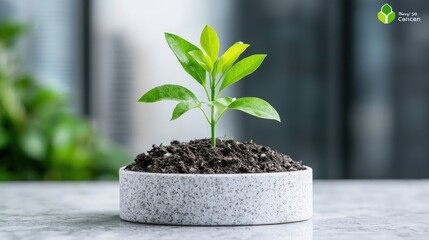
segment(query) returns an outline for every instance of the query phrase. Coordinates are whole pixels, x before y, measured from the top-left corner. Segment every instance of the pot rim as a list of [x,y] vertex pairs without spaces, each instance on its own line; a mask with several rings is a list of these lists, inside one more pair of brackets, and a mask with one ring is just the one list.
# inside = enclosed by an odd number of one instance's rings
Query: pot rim
[[229,174],[231,173],[217,174],[202,174],[180,173],[157,173],[145,172],[141,172],[126,170],[125,169],[126,166],[124,166],[119,169],[119,173],[122,174],[122,173],[127,174],[135,174],[144,175],[170,177],[213,177],[217,178],[222,177],[234,177],[253,176],[257,177],[258,176],[269,176],[288,175],[301,174],[312,173],[312,168],[305,165],[302,165],[306,168],[303,170],[292,171],[284,172],[279,172],[257,173],[235,173]]

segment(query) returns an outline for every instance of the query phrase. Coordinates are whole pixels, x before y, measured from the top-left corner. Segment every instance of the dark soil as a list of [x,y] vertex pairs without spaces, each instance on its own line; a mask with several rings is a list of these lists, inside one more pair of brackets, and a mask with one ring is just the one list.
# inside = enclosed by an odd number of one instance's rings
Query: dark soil
[[267,147],[248,142],[241,143],[234,140],[225,140],[217,139],[217,148],[211,148],[210,139],[199,139],[188,142],[171,141],[171,145],[166,146],[160,145],[159,146],[153,145],[153,148],[146,153],[139,154],[136,158],[134,162],[126,167],[127,170],[143,172],[162,173],[182,173],[205,174],[221,174],[244,173],[258,173],[277,172],[296,171],[305,169],[301,161],[293,161],[290,156],[282,154]]

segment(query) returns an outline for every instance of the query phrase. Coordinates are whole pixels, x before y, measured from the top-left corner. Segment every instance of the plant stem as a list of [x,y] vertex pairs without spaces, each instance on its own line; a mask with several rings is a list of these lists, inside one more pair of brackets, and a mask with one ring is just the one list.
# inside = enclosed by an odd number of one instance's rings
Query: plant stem
[[198,107],[202,112],[205,118],[210,125],[211,123],[211,122],[208,117],[203,108],[199,107]]
[[[216,146],[216,139],[215,124],[216,124],[213,117],[212,117],[211,130],[211,142],[212,148],[215,148]],[[212,110],[212,116],[214,115],[214,109],[215,108],[211,107],[212,108],[211,112]]]
[[205,86],[204,87],[204,88],[208,101],[210,101],[210,97],[208,92]]
[[[211,144],[212,148],[215,148],[216,146],[216,133],[215,128],[216,124],[215,115],[215,109],[213,103],[210,107],[211,111],[211,119],[210,123],[211,127]],[[216,86],[215,80],[216,80],[212,73],[211,75],[210,73],[211,99],[211,101],[214,102],[216,97],[216,92],[215,94]]]

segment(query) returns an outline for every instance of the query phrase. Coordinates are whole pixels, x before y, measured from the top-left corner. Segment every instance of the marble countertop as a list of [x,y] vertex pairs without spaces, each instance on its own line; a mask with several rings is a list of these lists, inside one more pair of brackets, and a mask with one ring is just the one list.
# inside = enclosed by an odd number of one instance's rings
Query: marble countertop
[[263,240],[290,239],[380,239],[429,239],[429,180],[397,180],[387,181],[383,180],[365,181],[360,180],[340,181],[316,181],[314,183],[314,216],[311,220],[297,223],[259,226],[219,227],[189,227],[149,225],[126,222],[119,219],[118,212],[118,184],[110,182],[57,183],[53,182],[0,183],[0,240],[15,239],[92,239],[137,239],[172,240],[181,239],[185,240],[226,239],[259,239]]

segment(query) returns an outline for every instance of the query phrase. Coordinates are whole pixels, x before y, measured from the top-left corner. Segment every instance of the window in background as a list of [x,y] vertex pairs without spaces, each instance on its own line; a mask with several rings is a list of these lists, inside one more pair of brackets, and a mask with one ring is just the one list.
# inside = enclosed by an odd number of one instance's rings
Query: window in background
[[243,39],[253,43],[252,51],[268,51],[268,56],[264,65],[241,86],[246,95],[260,96],[271,102],[279,111],[284,121],[280,126],[243,116],[241,123],[244,128],[245,138],[253,138],[258,142],[271,146],[286,153],[293,153],[294,158],[303,160],[315,168],[315,177],[330,178],[342,177],[349,178],[406,178],[429,177],[429,83],[428,79],[429,23],[429,3],[425,1],[389,1],[395,11],[416,11],[424,19],[418,23],[404,23],[394,22],[386,26],[377,20],[377,13],[383,3],[376,1],[332,1],[325,3],[306,0],[296,1],[242,1],[240,33]]
[[28,24],[29,26],[29,32],[22,44],[22,50],[24,58],[29,70],[34,74],[37,79],[44,84],[70,95],[71,96],[74,110],[81,111],[83,106],[81,91],[82,76],[81,53],[82,46],[81,35],[82,28],[81,15],[81,1],[69,0],[45,0],[41,1],[21,0],[0,0],[0,17],[4,20],[12,20]]
[[135,55],[129,40],[126,36],[114,33],[105,39],[98,39],[98,43],[94,42],[95,58],[95,62],[93,70],[94,76],[91,95],[94,117],[100,125],[101,129],[112,139],[116,142],[124,146],[129,148],[132,143],[133,130],[132,107],[137,101],[132,97],[133,87],[133,70]]
[[363,1],[355,1],[353,9],[357,9],[354,15],[353,35],[355,36],[353,68],[353,101],[350,107],[353,120],[352,125],[352,141],[350,173],[351,177],[378,178],[412,178],[429,177],[429,81],[428,77],[429,73],[429,2],[420,0],[400,1],[389,1],[394,11],[411,12],[417,12],[422,17],[422,21],[417,23],[403,23],[395,21],[388,25],[384,25],[374,20],[374,13],[378,11],[383,3],[375,1],[367,0]]
[[395,55],[392,59],[393,102],[392,103],[395,107],[394,117],[395,121],[395,131],[393,135],[394,151],[392,155],[393,176],[401,178],[418,178],[429,177],[429,65],[429,1],[413,0],[411,1],[395,1],[394,4],[399,9],[406,9],[410,11],[418,11],[424,20],[420,23],[416,24],[398,24],[391,36],[392,42],[392,49],[389,50]]
[[267,52],[268,56],[260,69],[247,79],[245,84],[240,85],[243,95],[250,96],[259,96],[271,103],[279,112],[282,118],[282,124],[277,124],[248,117],[243,115],[241,123],[245,139],[252,138],[258,143],[270,146],[287,154],[291,154],[294,159],[301,160],[314,168],[316,177],[343,177],[342,160],[342,110],[341,93],[342,87],[340,65],[342,39],[341,30],[340,10],[342,5],[337,1],[326,3],[305,0],[297,1],[242,1],[240,28],[240,38],[252,44],[250,51],[255,53],[262,52]]

